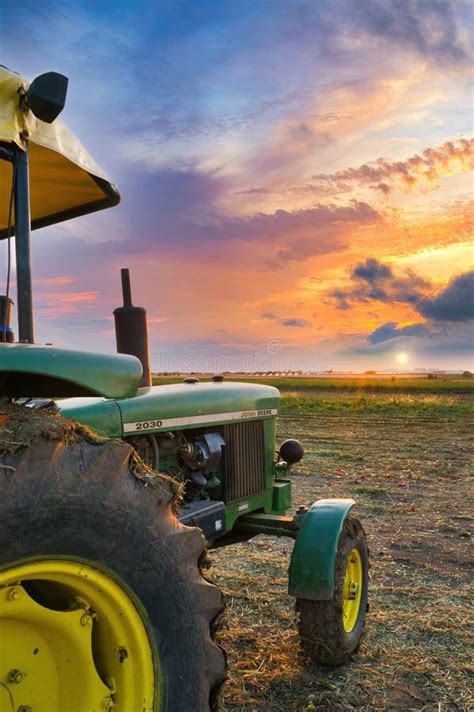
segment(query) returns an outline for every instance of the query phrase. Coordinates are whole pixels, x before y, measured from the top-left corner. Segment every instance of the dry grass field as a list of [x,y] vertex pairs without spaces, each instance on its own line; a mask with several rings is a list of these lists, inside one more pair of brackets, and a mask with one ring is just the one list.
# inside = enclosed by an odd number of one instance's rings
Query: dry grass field
[[300,653],[294,624],[293,601],[286,593],[288,560],[293,542],[260,535],[246,543],[211,552],[211,576],[222,588],[228,601],[219,640],[228,652],[230,676],[225,689],[226,712],[304,712],[416,710],[443,712],[473,709],[469,664],[470,549],[473,519],[472,494],[470,486],[473,394],[471,383],[451,379],[451,384],[428,381],[406,389],[392,383],[377,389],[326,389],[286,380],[283,386],[282,416],[278,419],[278,440],[296,436],[306,447],[306,455],[292,476],[295,507],[322,497],[352,496],[358,501],[357,512],[364,524],[371,553],[370,607],[366,634],[357,657],[347,667],[333,670],[306,665]]

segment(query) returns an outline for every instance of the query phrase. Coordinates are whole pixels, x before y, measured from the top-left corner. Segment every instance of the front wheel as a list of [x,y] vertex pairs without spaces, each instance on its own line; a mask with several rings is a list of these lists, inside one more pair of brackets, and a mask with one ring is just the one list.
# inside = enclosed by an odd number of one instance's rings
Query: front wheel
[[349,661],[359,645],[364,629],[366,611],[368,607],[368,550],[364,532],[359,520],[349,516],[345,521],[339,540],[336,560],[334,597],[328,601],[317,601],[297,598],[296,603],[297,618],[302,647],[308,658],[317,663],[332,666],[341,665]]

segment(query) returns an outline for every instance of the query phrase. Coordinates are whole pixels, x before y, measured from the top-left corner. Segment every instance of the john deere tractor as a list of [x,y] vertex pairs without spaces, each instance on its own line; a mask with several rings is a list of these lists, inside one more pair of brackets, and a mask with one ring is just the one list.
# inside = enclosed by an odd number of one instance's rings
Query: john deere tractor
[[[335,666],[348,661],[360,643],[367,605],[368,552],[361,523],[351,515],[353,499],[323,499],[289,517],[285,514],[291,504],[290,468],[304,456],[300,442],[291,439],[275,448],[275,425],[279,402],[279,390],[268,386],[228,381],[218,376],[204,383],[193,377],[173,385],[151,385],[145,310],[133,305],[128,269],[122,270],[123,305],[114,310],[118,353],[112,356],[63,349],[34,343],[30,231],[118,204],[120,197],[117,189],[58,118],[66,98],[67,78],[53,72],[38,76],[31,84],[12,71],[0,67],[0,238],[8,242],[7,287],[0,303],[0,712],[199,712],[217,708],[219,688],[226,676],[225,655],[214,641],[215,620],[224,607],[220,591],[200,574],[205,549],[246,540],[260,533],[289,536],[295,540],[289,571],[289,593],[294,597],[303,650],[311,661]],[[15,238],[18,342],[12,329],[10,287],[10,241]]]

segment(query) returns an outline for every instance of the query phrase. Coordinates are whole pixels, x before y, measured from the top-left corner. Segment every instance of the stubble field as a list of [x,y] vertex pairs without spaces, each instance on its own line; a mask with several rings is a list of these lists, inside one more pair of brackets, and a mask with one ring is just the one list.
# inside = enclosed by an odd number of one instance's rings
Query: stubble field
[[293,600],[286,594],[287,570],[292,541],[260,535],[246,543],[211,552],[211,577],[225,592],[227,605],[219,640],[228,653],[230,676],[225,689],[225,709],[229,712],[343,711],[427,710],[441,712],[471,709],[469,654],[469,606],[472,596],[470,554],[472,527],[471,454],[474,393],[471,382],[457,378],[436,381],[421,379],[347,381],[338,387],[305,379],[277,379],[269,381],[282,389],[283,400],[278,425],[278,440],[296,436],[305,446],[306,456],[292,474],[294,507],[322,497],[354,496],[368,539],[371,560],[370,605],[366,634],[357,657],[346,667],[333,670],[306,665],[300,652],[294,623]]

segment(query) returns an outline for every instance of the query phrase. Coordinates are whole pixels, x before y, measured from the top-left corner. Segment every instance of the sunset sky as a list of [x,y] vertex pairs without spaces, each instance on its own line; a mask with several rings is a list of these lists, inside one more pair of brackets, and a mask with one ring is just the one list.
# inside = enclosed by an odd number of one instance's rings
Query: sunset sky
[[[148,309],[153,370],[187,370],[350,369],[473,368],[474,253],[472,249],[472,35],[474,3],[455,0],[222,0],[102,1],[5,0],[0,7],[1,62],[29,79],[51,69],[69,76],[68,100],[62,117],[117,185],[123,197],[119,207],[33,233],[34,298],[37,341],[110,353],[114,348],[112,309],[120,304],[120,267],[129,266],[135,303]],[[5,245],[1,245],[0,258],[5,273]]]

